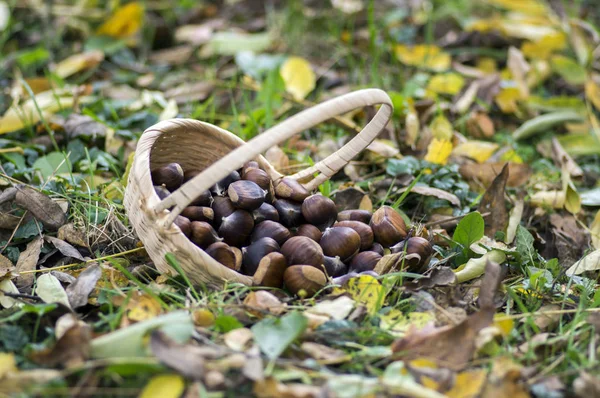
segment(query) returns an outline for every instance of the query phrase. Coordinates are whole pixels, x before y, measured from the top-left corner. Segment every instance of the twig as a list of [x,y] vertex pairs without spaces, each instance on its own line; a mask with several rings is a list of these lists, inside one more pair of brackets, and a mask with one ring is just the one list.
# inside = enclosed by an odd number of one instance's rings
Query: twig
[[16,293],[12,293],[3,291],[1,291],[3,295],[9,297],[13,298],[30,299],[36,301],[43,301],[40,297],[27,294]]
[[[461,219],[471,213],[467,213],[467,214],[450,218],[431,222],[422,225],[425,227],[428,227],[436,225]],[[486,217],[490,215],[491,213],[492,212],[488,212],[481,214],[482,217]]]

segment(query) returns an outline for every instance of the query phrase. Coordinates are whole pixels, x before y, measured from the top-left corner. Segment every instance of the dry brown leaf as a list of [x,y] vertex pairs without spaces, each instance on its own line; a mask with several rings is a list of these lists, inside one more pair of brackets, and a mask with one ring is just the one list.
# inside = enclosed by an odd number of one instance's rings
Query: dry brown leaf
[[235,351],[246,351],[252,346],[254,336],[251,330],[247,328],[240,328],[229,331],[225,334],[223,338],[226,346]]
[[5,256],[0,254],[0,280],[4,278],[4,277],[15,269],[15,267],[11,261],[6,257]]
[[521,366],[513,362],[508,358],[499,358],[494,361],[490,375],[488,376],[488,380],[480,398],[529,398],[530,396],[526,383],[521,380]]
[[496,232],[500,231],[504,232],[508,223],[508,214],[505,202],[505,190],[509,175],[508,162],[502,169],[501,173],[494,179],[482,197],[478,210],[481,214],[490,213],[489,215],[485,217],[485,235],[493,239]]
[[49,236],[45,236],[44,239],[49,242],[65,256],[76,259],[81,261],[85,261],[83,257],[80,252],[68,243],[61,239]]
[[481,309],[468,317],[462,322],[458,324],[439,328],[427,327],[415,332],[410,332],[403,338],[395,341],[392,345],[392,349],[396,356],[402,359],[413,359],[421,357],[436,361],[441,365],[456,370],[463,369],[471,359],[476,349],[476,337],[482,329],[492,324],[495,310],[493,298],[501,281],[501,267],[497,264],[488,262],[480,290],[479,304]]
[[492,120],[486,113],[482,112],[473,112],[469,117],[466,123],[466,127],[467,131],[471,137],[478,138],[486,138],[488,139],[493,137],[495,133],[495,128]]
[[75,246],[88,247],[87,236],[83,230],[76,228],[73,223],[68,223],[59,228],[58,233],[58,238],[67,242]]
[[164,97],[167,99],[174,99],[178,105],[198,101],[205,101],[214,89],[214,85],[211,82],[201,81],[193,84],[188,83],[169,89],[164,92]]
[[[365,192],[355,187],[351,187],[342,190],[335,193],[333,198],[336,204],[337,210],[340,211],[351,209],[367,209],[368,204],[364,203],[368,196]],[[372,202],[371,205],[372,208]]]
[[280,147],[276,145],[270,148],[266,151],[264,156],[269,163],[278,171],[282,172],[289,167],[289,159],[287,155]]
[[70,138],[74,138],[82,136],[85,137],[90,137],[93,139],[106,136],[107,128],[104,124],[100,123],[91,117],[87,115],[72,113],[67,118],[63,126],[65,132]]
[[[452,204],[456,206],[460,206],[460,199],[455,195],[444,190],[427,186],[422,186],[416,185],[411,188],[410,193],[414,193],[426,196],[431,196],[435,197],[439,199],[446,200]],[[396,193],[402,193],[406,191],[409,187],[404,188],[400,189]]]
[[311,342],[304,342],[301,346],[302,350],[313,358],[317,360],[322,364],[329,364],[327,365],[337,364],[349,361],[352,357],[344,352],[344,351],[332,348],[325,345],[315,343]]
[[31,212],[35,218],[43,224],[45,228],[51,231],[57,231],[60,227],[66,223],[66,215],[59,205],[47,196],[44,194],[28,186],[21,185],[16,187],[15,203]]
[[[500,173],[506,162],[488,163],[478,164],[474,162],[467,162],[460,167],[459,172],[466,180],[476,180],[480,182],[487,188]],[[510,162],[508,163],[509,177],[506,184],[511,187],[518,187],[526,184],[531,174],[531,170],[529,165]]]
[[321,396],[321,388],[314,386],[303,384],[284,384],[279,382],[274,378],[271,377],[255,382],[253,392],[258,398],[316,398]]
[[159,65],[178,65],[185,64],[189,59],[192,55],[194,50],[193,46],[189,45],[183,45],[155,51],[149,56],[149,60],[153,63]]
[[15,216],[11,214],[5,213],[0,212],[0,229],[14,230],[19,224],[20,220],[21,222],[21,217]]
[[439,286],[448,286],[456,283],[456,276],[450,267],[440,267],[436,268],[433,268],[428,276],[411,281],[404,284],[405,287],[410,290],[414,290],[427,289]]
[[[533,321],[535,325],[539,328],[541,332],[545,332],[554,328],[559,322],[562,316],[559,312],[562,306],[555,304],[542,305],[533,316]],[[522,321],[524,323],[528,321],[524,318]]]
[[554,161],[557,166],[564,170],[568,172],[572,178],[579,178],[583,176],[583,171],[573,159],[565,150],[555,136],[552,140],[552,150],[554,157]]
[[[29,242],[25,250],[21,252],[14,271],[18,273],[26,271],[31,271],[35,270],[41,251],[43,240],[39,235],[30,242]],[[18,276],[16,280],[17,286],[22,287],[30,286],[33,284],[34,274],[32,273],[27,273]]]
[[102,275],[102,271],[97,263],[89,265],[78,277],[76,281],[68,286],[66,290],[67,295],[72,308],[75,309],[84,306],[88,303],[88,298],[90,294],[96,286],[96,284]]
[[243,302],[248,308],[249,312],[257,316],[261,317],[269,313],[275,315],[280,315],[287,309],[287,305],[283,303],[273,294],[265,290],[251,291]]
[[573,387],[575,391],[576,397],[583,398],[596,397],[600,396],[600,378],[591,374],[586,372],[582,372],[573,383]]
[[82,364],[89,356],[90,352],[91,328],[83,322],[74,322],[71,327],[67,329],[51,348],[35,352],[31,355],[31,359],[35,362],[42,365],[54,367],[60,365],[66,367],[76,366]]
[[202,349],[196,346],[180,344],[176,342],[159,330],[154,330],[150,336],[150,349],[160,362],[175,370],[181,374],[192,379],[199,379],[204,375],[205,363],[205,359],[202,354]]

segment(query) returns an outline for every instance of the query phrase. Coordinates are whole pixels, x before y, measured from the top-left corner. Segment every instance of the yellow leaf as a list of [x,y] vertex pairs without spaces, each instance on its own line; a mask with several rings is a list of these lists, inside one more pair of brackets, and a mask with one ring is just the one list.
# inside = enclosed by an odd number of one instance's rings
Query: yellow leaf
[[453,388],[449,391],[445,392],[446,396],[450,398],[474,398],[479,397],[487,378],[487,370],[469,370],[457,374]]
[[585,90],[586,98],[593,103],[594,107],[598,110],[600,110],[600,88],[592,79],[588,79],[585,84]]
[[14,356],[12,353],[1,353],[0,351],[0,378],[1,380],[4,376],[6,374],[17,370],[16,363]]
[[592,244],[595,249],[600,249],[600,209],[596,214],[594,219],[591,225],[590,226],[590,231],[592,242]]
[[537,41],[527,41],[522,44],[521,49],[524,55],[531,59],[547,59],[554,52],[562,50],[566,47],[567,42],[565,34],[562,32],[555,32],[547,35]]
[[503,337],[504,337],[508,336],[513,329],[514,327],[514,320],[510,318],[505,318],[507,317],[503,314],[496,314],[495,313],[494,318],[493,326],[497,327],[500,331]]
[[476,64],[476,68],[484,72],[489,74],[494,73],[497,71],[497,64],[496,60],[490,57],[481,57],[477,59]]
[[286,90],[288,92],[297,100],[302,100],[315,88],[316,78],[309,62],[300,57],[290,57],[280,66],[280,74],[284,81]]
[[449,54],[443,51],[438,47],[434,45],[429,45],[423,44],[413,46],[397,45],[395,48],[395,54],[399,61],[407,65],[419,67],[436,71],[443,71],[449,69],[451,62],[451,58]]
[[498,148],[497,144],[491,142],[474,140],[472,140],[459,144],[453,149],[452,154],[456,156],[465,156],[475,160],[479,163],[483,163],[491,157]]
[[54,69],[54,73],[60,77],[65,78],[86,69],[92,68],[98,65],[104,58],[104,53],[99,50],[96,50],[73,55],[58,63]]
[[139,396],[139,398],[179,398],[183,392],[185,387],[184,379],[181,376],[173,374],[164,374],[160,375],[154,376],[146,385]]
[[504,152],[500,158],[501,161],[503,161],[521,164],[524,163],[522,159],[514,149],[509,149],[508,151]]
[[144,12],[142,5],[138,2],[131,2],[117,9],[111,17],[98,28],[97,34],[100,35],[110,36],[116,38],[126,38],[131,36],[138,32],[141,26]]
[[403,335],[405,333],[410,329],[420,330],[429,324],[435,322],[435,315],[430,312],[412,312],[405,314],[399,310],[394,309],[380,317],[381,321],[380,328],[397,332]]
[[433,76],[428,83],[427,90],[429,90],[439,94],[443,94],[454,95],[460,92],[460,91],[464,85],[464,78],[460,75],[456,73],[446,73]]
[[414,148],[419,134],[420,126],[418,115],[411,103],[408,109],[405,120],[406,130],[406,144],[413,148]]
[[134,294],[127,306],[128,311],[126,316],[132,321],[137,322],[147,320],[155,317],[161,313],[161,307],[159,302],[151,296],[145,293],[139,294]]
[[428,147],[427,153],[423,159],[429,162],[442,165],[446,164],[449,156],[452,151],[452,143],[448,140],[441,140],[434,138],[431,142]]
[[447,118],[443,115],[439,115],[434,118],[429,127],[431,130],[434,138],[441,140],[446,140],[450,141],[453,137],[453,129],[451,124]]
[[552,67],[552,71],[558,74],[563,78],[569,83],[574,85],[578,85],[583,84],[586,80],[586,72],[585,68],[580,65],[574,60],[565,56],[559,55],[555,55],[551,57],[550,62]]
[[518,104],[518,100],[522,99],[521,92],[518,88],[514,87],[505,87],[496,95],[495,100],[496,103],[503,113],[515,113],[519,111]]
[[352,278],[341,288],[334,289],[334,294],[349,293],[354,300],[363,304],[364,304],[370,314],[377,312],[382,306],[385,295],[384,289],[378,281],[378,280],[369,275],[363,275],[358,277]]

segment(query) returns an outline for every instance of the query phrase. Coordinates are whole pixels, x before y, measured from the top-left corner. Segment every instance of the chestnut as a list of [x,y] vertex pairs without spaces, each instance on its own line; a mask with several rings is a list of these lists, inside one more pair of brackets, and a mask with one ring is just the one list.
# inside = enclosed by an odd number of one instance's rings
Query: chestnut
[[247,180],[239,180],[230,184],[227,191],[229,198],[235,207],[245,210],[251,211],[260,207],[265,201],[266,193],[261,187],[254,182]]
[[339,256],[342,261],[345,261],[349,259],[359,251],[361,243],[359,234],[351,228],[342,226],[338,227],[334,226],[325,230],[319,243],[322,248],[325,255],[332,257]]
[[281,253],[275,252],[271,252],[264,256],[260,261],[257,269],[253,276],[253,285],[277,288],[281,288],[283,284],[283,278],[287,265],[285,258]]
[[287,228],[275,221],[266,220],[255,227],[251,237],[251,242],[254,242],[264,237],[269,237],[273,239],[280,245],[281,245],[291,237],[291,232]]
[[241,170],[242,170],[241,175],[244,179],[247,172],[253,169],[260,169],[258,162],[254,161],[249,161],[243,165]]
[[224,196],[230,184],[236,181],[240,180],[240,176],[237,171],[233,171],[225,177],[210,188],[210,190],[214,195],[219,196]]
[[427,239],[420,237],[411,237],[391,247],[392,253],[396,253],[405,252],[407,256],[410,255],[416,255],[419,257],[413,256],[410,258],[405,259],[406,268],[410,271],[418,271],[427,266],[434,252],[431,243]]
[[184,177],[183,181],[186,182],[190,180],[196,176],[197,175],[201,173],[201,170],[195,169],[186,169],[188,170],[184,170]]
[[191,224],[191,235],[190,240],[198,246],[203,249],[216,242],[221,240],[214,229],[209,223],[201,221],[192,221]]
[[171,193],[167,188],[161,185],[155,185],[154,188],[155,192],[159,198],[160,199],[162,200],[169,196]]
[[401,215],[392,208],[388,206],[383,206],[373,214],[370,224],[374,234],[375,240],[385,247],[392,246],[407,236],[406,225]]
[[384,249],[382,245],[376,242],[374,242],[372,246],[367,250],[369,251],[373,251],[380,254],[382,256],[386,255],[385,254]]
[[304,221],[301,210],[301,203],[295,202],[290,200],[282,199],[277,199],[273,204],[277,210],[279,215],[280,223],[289,228],[295,227],[303,223]]
[[230,199],[226,197],[216,196],[213,201],[212,207],[214,214],[214,224],[218,227],[221,223],[224,218],[232,214],[236,209]]
[[220,263],[226,266],[226,267],[237,271],[239,268],[236,269],[236,256],[233,250],[230,246],[223,242],[215,242],[207,247],[205,250],[207,254]]
[[234,269],[239,272],[241,270],[243,259],[243,254],[241,249],[237,247],[233,246],[231,246],[232,251],[234,252],[235,258],[235,267]]
[[279,251],[280,247],[274,239],[268,237],[264,237],[254,242],[249,246],[242,249],[243,257],[243,270],[245,274],[252,276],[256,271],[260,261],[264,256],[270,253]]
[[298,264],[311,265],[315,267],[322,267],[324,257],[323,250],[316,241],[304,236],[296,236],[287,240],[281,247],[281,252],[285,257],[288,265],[294,265]]
[[250,169],[246,169],[245,174],[244,172],[243,179],[246,180],[251,181],[255,183],[264,190],[269,190],[271,183],[271,179],[267,173],[263,170],[258,168],[252,168]]
[[338,222],[333,226],[340,226],[352,228],[354,230],[359,234],[361,242],[360,249],[362,251],[369,249],[373,245],[374,241],[374,235],[372,230],[369,225],[359,221],[353,221],[349,220],[347,221],[342,221]]
[[191,223],[189,219],[181,215],[180,215],[175,218],[174,223],[175,225],[179,227],[181,231],[185,236],[189,238],[191,234]]
[[187,218],[192,221],[204,221],[210,223],[214,222],[214,213],[213,209],[209,207],[195,206],[187,206],[181,213],[181,215]]
[[307,197],[302,204],[302,215],[307,222],[323,229],[330,227],[336,221],[337,215],[337,209],[335,203],[330,199],[320,194],[316,194]]
[[310,265],[292,265],[287,268],[284,273],[284,283],[290,293],[304,297],[312,297],[320,290],[325,287],[327,283],[327,279],[324,273],[318,269]]
[[183,182],[183,177],[184,175],[182,167],[177,163],[170,163],[166,165],[155,169],[151,171],[151,177],[154,185],[164,185],[166,189],[172,192],[181,186]]
[[374,270],[377,264],[382,257],[380,254],[372,251],[365,251],[359,253],[353,257],[349,265],[349,271],[359,273],[365,271],[370,271]]
[[311,224],[301,224],[296,230],[295,236],[305,236],[317,242],[319,242],[322,236],[322,233],[320,229],[315,226]]
[[190,205],[195,206],[211,207],[213,200],[210,190],[206,190],[193,200],[190,204]]
[[223,218],[220,226],[218,230],[220,235],[226,243],[232,246],[241,246],[246,243],[254,227],[254,222],[250,213],[244,210],[237,210],[228,216]]
[[338,256],[334,257],[325,256],[324,259],[324,264],[323,264],[328,276],[333,277],[337,277],[346,274],[348,270],[348,266],[343,262],[341,260]]
[[309,191],[300,183],[296,180],[288,177],[284,177],[276,183],[275,188],[275,194],[278,198],[283,199],[288,199],[301,202],[310,195]]
[[274,206],[270,204],[265,202],[257,209],[253,210],[252,215],[254,219],[255,225],[261,223],[266,220],[269,220],[279,222],[279,214],[277,210]]
[[372,215],[371,211],[365,210],[353,209],[351,210],[345,210],[338,213],[337,218],[338,221],[359,221],[367,224],[371,221]]

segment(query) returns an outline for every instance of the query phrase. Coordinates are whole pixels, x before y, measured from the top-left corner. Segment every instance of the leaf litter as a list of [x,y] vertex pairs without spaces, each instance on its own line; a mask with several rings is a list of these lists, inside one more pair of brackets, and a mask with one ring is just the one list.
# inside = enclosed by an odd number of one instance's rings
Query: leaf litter
[[[482,3],[421,1],[404,3],[336,1],[332,7],[301,1],[258,10],[245,0],[218,6],[178,1],[168,7],[129,0],[104,7],[59,5],[46,15],[30,5],[0,2],[0,24],[4,34],[0,78],[8,87],[0,96],[0,184],[0,389],[0,394],[90,395],[127,386],[139,397],[207,396],[212,394],[271,397],[360,397],[364,396],[461,397],[596,396],[599,388],[597,357],[599,248],[598,113],[600,106],[597,19],[587,3],[572,5],[568,12],[553,2],[492,0]],[[309,105],[360,87],[380,87],[388,92],[396,109],[380,137],[318,191],[334,200],[338,209],[376,210],[383,205],[393,206],[407,223],[409,236],[431,240],[434,252],[426,266],[416,272],[406,264],[423,259],[419,254],[385,251],[375,270],[333,278],[316,298],[298,299],[284,290],[230,284],[217,291],[187,284],[185,276],[160,275],[132,230],[122,200],[135,143],[145,128],[170,117],[191,117],[215,124],[247,140]],[[280,173],[293,174],[336,151],[374,115],[375,106],[342,115],[266,151],[265,156]],[[61,41],[46,32],[63,31],[65,17],[71,21]]]

